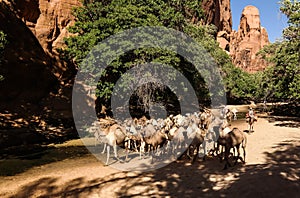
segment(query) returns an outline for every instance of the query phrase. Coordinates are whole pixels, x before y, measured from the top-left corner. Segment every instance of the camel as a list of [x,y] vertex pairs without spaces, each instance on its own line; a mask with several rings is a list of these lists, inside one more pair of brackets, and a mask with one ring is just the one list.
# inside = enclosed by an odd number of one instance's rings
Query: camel
[[125,161],[127,160],[128,156],[128,150],[129,144],[128,140],[129,140],[128,136],[127,136],[125,128],[118,124],[118,123],[115,122],[110,125],[104,127],[100,125],[101,126],[101,130],[104,135],[103,139],[102,137],[102,141],[104,144],[104,148],[102,153],[104,153],[106,148],[107,152],[107,157],[105,165],[108,165],[110,154],[110,147],[113,147],[115,157],[118,161],[123,162],[119,157],[117,153],[117,146],[120,146],[126,149],[126,156]]
[[229,108],[225,115],[225,119],[230,123],[232,120],[233,114],[231,110]]
[[[225,147],[225,163],[224,170],[227,169],[228,166],[232,166],[231,165],[229,162],[230,149],[232,148],[236,148],[237,152],[237,155],[235,163],[236,164],[239,158],[244,164],[245,162],[246,153],[245,148],[246,148],[247,138],[245,134],[237,128],[234,128],[228,132],[228,126],[224,128],[221,127],[220,134],[220,135],[217,142],[218,142],[218,145],[221,145]],[[244,153],[243,159],[240,155],[240,145],[242,146],[243,150],[243,155]]]
[[200,116],[199,114],[201,128],[205,129],[207,130],[209,126],[212,122],[214,118],[214,117],[211,111],[207,109],[205,109],[204,112],[200,113]]
[[[187,152],[187,156],[192,159],[191,163],[194,163],[199,153],[200,145],[204,142],[204,138],[203,134],[204,135],[202,131],[204,129],[199,129],[201,130],[198,130],[194,133],[194,137],[191,143],[188,148]],[[193,154],[193,157],[191,157],[191,154]],[[196,152],[195,154],[195,150],[196,148]]]
[[258,120],[253,116],[249,116],[246,118],[246,122],[248,123],[249,128],[249,132],[254,132],[254,122]]
[[145,151],[145,147],[148,146],[148,150],[149,154],[151,151],[151,163],[153,163],[153,158],[155,150],[156,151],[158,151],[158,148],[162,148],[167,142],[169,139],[167,133],[162,129],[153,134],[149,136],[145,137],[142,138],[140,150],[143,151]]

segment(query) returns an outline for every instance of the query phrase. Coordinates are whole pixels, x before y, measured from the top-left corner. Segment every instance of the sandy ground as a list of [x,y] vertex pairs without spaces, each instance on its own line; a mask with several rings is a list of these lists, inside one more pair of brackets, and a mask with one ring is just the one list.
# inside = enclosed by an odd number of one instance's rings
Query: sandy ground
[[[34,167],[21,173],[11,176],[4,176],[0,177],[0,197],[255,197],[299,197],[300,189],[300,126],[299,122],[278,117],[274,118],[260,118],[254,127],[255,132],[247,135],[248,140],[247,147],[246,165],[240,163],[226,170],[222,170],[224,163],[220,163],[217,158],[210,158],[205,161],[201,159],[197,160],[194,164],[190,164],[187,159],[178,160],[160,169],[142,173],[121,171],[115,169],[109,166],[105,166],[91,154]],[[246,123],[243,119],[242,121],[233,122],[233,126],[243,130],[248,128]]]

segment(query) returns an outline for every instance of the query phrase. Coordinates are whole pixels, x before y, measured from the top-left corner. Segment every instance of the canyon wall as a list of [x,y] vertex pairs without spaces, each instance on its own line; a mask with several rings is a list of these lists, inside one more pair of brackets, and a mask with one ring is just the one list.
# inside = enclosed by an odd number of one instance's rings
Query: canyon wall
[[259,50],[269,43],[268,34],[266,29],[261,26],[259,10],[255,7],[250,5],[245,7],[241,15],[239,27],[237,31],[232,30],[232,18],[230,6],[230,0],[203,0],[202,7],[204,10],[206,18],[205,23],[208,24],[214,24],[217,28],[217,33],[216,38],[219,43],[221,48],[228,52],[232,58],[232,62],[238,67],[242,68],[243,70],[251,73],[262,70],[267,66],[266,62],[258,56],[256,55]]
[[[242,12],[238,31],[232,30],[232,18],[230,0],[203,0],[201,5],[204,10],[206,24],[214,24],[217,29],[216,39],[220,43],[220,47],[229,53],[232,58],[232,62],[237,66],[248,72],[253,72],[261,70],[265,68],[266,64],[263,60],[256,56],[256,53],[265,45],[269,43],[267,30],[260,26],[260,17],[258,9],[253,6],[247,6]],[[69,74],[70,66],[61,61],[56,50],[63,46],[63,38],[70,35],[66,29],[74,23],[74,18],[71,13],[73,7],[82,5],[80,0],[3,0],[6,4],[10,5],[11,9],[15,12],[16,16],[21,19],[32,32],[39,42],[45,53],[51,57],[52,71],[58,78]]]
[[205,23],[208,24],[214,24],[217,28],[217,33],[216,37],[218,42],[220,43],[220,47],[226,50],[229,46],[230,40],[230,35],[232,31],[232,17],[231,13],[230,0],[204,0],[202,3],[202,7],[204,11],[206,19],[205,18]]

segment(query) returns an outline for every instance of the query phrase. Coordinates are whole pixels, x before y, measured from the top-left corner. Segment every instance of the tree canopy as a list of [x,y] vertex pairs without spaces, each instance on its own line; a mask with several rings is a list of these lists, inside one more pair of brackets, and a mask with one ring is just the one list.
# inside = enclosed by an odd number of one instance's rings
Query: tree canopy
[[264,72],[266,83],[264,88],[267,93],[265,94],[272,99],[277,100],[294,101],[300,99],[300,2],[296,0],[282,0],[280,9],[282,13],[288,17],[288,27],[283,30],[283,40],[272,44],[264,48],[261,53],[270,63],[270,67]]
[[[287,99],[292,100],[299,99],[300,78],[299,73],[299,1],[281,0],[281,12],[287,15],[289,25],[283,32],[283,40],[272,44],[264,48],[260,54],[269,61],[270,65],[266,70],[252,74],[247,73],[233,65],[228,54],[221,49],[215,39],[216,29],[213,25],[202,25],[204,17],[201,7],[201,1],[197,0],[188,1],[184,0],[147,0],[143,1],[137,0],[130,1],[122,0],[90,0],[84,2],[83,6],[75,9],[74,14],[77,22],[68,30],[75,35],[64,40],[68,47],[61,51],[61,56],[79,67],[92,67],[93,60],[89,60],[90,64],[82,64],[92,49],[98,44],[111,36],[123,31],[139,27],[160,26],[177,30],[191,37],[204,48],[214,59],[221,71],[213,71],[221,73],[227,97],[233,101],[270,99],[275,100]],[[131,50],[113,60],[100,75],[96,93],[99,103],[108,106],[116,81],[128,71],[135,66],[151,62],[171,65],[183,74],[191,83],[201,104],[209,105],[211,96],[202,74],[197,73],[193,65],[180,55],[168,50],[149,47]],[[140,100],[142,106],[153,101],[165,103],[174,97],[166,87],[160,84],[151,83],[144,85],[137,89],[133,97],[135,102]],[[127,76],[128,81],[124,81],[122,87],[125,91],[130,85],[132,76]],[[171,78],[175,74],[169,73],[166,78]],[[164,93],[169,93],[167,98]],[[151,89],[156,91],[149,93]],[[203,64],[208,60],[203,60]],[[222,95],[221,90],[218,94]]]
[[[75,25],[70,28],[70,32],[77,35],[66,39],[67,48],[61,52],[63,57],[73,62],[79,67],[90,51],[93,47],[110,36],[122,31],[139,27],[146,27],[161,26],[177,30],[191,37],[202,46],[214,59],[218,66],[231,64],[229,56],[220,48],[214,37],[216,28],[212,26],[202,25],[200,20],[204,18],[201,6],[201,1],[196,0],[188,1],[184,1],[170,0],[166,1],[160,0],[147,0],[143,1],[137,0],[130,1],[120,0],[112,0],[110,1],[89,1],[85,3],[83,7],[75,8],[74,13],[76,20]],[[100,81],[98,82],[96,95],[101,103],[108,105],[115,84],[120,77],[127,71],[135,66],[150,62],[157,62],[163,64],[171,65],[182,73],[190,82],[195,90],[200,103],[209,105],[211,96],[208,92],[208,88],[203,79],[203,74],[198,74],[192,64],[188,62],[185,58],[171,51],[165,49],[143,48],[132,50],[117,58],[107,67],[106,71],[101,74]],[[167,87],[156,84],[152,96],[147,87],[153,87],[153,84],[143,85],[136,92],[136,97],[141,98],[143,105],[152,100],[165,100],[167,101],[158,101],[164,103],[175,97],[170,97],[171,94],[165,98],[164,93],[168,93]],[[169,74],[165,79],[172,78],[173,74]],[[129,85],[125,83],[122,87],[126,89]],[[204,67],[207,60],[201,60]],[[84,67],[90,67],[87,63]],[[225,94],[220,91],[218,94]],[[171,38],[161,38],[165,40]],[[220,72],[219,70],[214,72]]]

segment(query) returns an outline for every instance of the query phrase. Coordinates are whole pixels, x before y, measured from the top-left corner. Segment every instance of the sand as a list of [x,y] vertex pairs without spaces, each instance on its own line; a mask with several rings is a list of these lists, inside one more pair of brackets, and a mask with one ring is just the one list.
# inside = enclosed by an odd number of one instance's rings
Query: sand
[[[187,159],[178,160],[160,169],[147,172],[133,172],[121,171],[105,165],[91,154],[34,167],[21,173],[11,176],[0,176],[0,197],[217,197],[298,197],[300,192],[300,186],[299,182],[300,172],[300,123],[292,119],[277,117],[259,118],[254,127],[255,132],[247,135],[246,164],[240,163],[223,171],[224,163],[220,163],[216,157],[205,160],[199,159],[192,165]],[[245,120],[232,122],[233,126],[244,130],[248,128]]]

